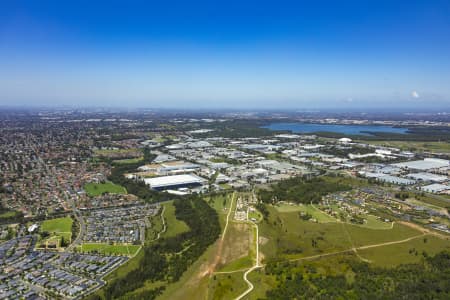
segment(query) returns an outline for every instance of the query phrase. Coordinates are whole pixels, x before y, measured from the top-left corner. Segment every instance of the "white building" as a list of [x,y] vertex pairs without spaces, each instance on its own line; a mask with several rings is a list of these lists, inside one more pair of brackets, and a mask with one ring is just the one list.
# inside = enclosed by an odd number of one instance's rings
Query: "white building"
[[182,175],[163,176],[159,177],[149,178],[144,179],[145,184],[149,185],[151,189],[159,190],[176,189],[190,187],[194,187],[203,185],[206,181],[206,180],[198,176],[191,174],[184,174]]
[[450,191],[450,186],[441,184],[431,184],[429,185],[420,187],[420,190],[431,193],[441,193],[446,191]]

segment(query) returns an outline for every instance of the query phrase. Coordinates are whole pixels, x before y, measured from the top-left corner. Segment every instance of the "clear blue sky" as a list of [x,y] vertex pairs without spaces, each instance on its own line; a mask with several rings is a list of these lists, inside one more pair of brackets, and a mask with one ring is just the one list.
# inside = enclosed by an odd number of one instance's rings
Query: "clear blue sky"
[[202,108],[346,108],[388,107],[420,108],[450,108],[450,0],[369,1],[300,1],[139,1],[14,1],[0,1],[0,105],[48,105]]

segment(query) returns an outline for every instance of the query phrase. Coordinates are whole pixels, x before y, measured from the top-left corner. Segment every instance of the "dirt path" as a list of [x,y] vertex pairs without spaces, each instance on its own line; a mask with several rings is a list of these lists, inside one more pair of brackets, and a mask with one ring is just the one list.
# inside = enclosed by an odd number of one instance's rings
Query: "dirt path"
[[308,260],[309,260],[331,256],[350,252],[354,252],[356,250],[361,250],[379,247],[397,244],[403,243],[425,236],[429,234],[423,233],[423,234],[417,235],[406,239],[395,241],[381,243],[350,248],[350,249],[339,251],[322,254],[314,255],[311,256],[294,259],[288,260],[293,262],[295,261]]
[[432,230],[425,228],[417,224],[409,222],[403,221],[398,221],[397,223],[404,225],[417,230],[425,234],[429,234],[437,237],[443,239],[449,239],[450,237],[450,236],[436,232]]
[[231,200],[231,202],[229,210],[227,215],[226,222],[222,235],[221,239],[222,241],[224,240],[227,229],[229,223],[229,219],[232,211],[233,203],[236,193],[233,193]]
[[[360,257],[357,251],[362,250],[386,246],[398,244],[408,242],[415,239],[424,237],[425,236],[438,234],[412,223],[404,222],[398,222],[404,225],[409,226],[422,233],[405,239],[394,241],[386,242],[363,246],[355,247],[349,235],[352,248],[340,251],[333,252],[322,254],[315,255],[294,259],[290,259],[291,262],[306,260],[310,260],[322,258],[346,253],[354,253],[362,260],[370,263],[370,261],[362,257]],[[240,300],[246,296],[254,289],[254,285],[248,280],[248,275],[253,271],[258,268],[264,267],[264,265],[259,263],[259,248],[258,244],[259,238],[259,233],[257,224],[255,224],[257,231],[257,240],[256,249],[257,253],[256,264],[245,272],[243,276],[243,280],[247,283],[248,289],[238,296],[235,300]],[[241,272],[247,269],[242,269],[229,272],[220,272],[222,273],[232,273]]]
[[229,274],[243,272],[248,270],[248,268],[245,268],[236,270],[228,271],[224,271],[214,272],[214,274]]
[[150,241],[148,242],[150,243],[155,241],[159,239],[162,233],[164,233],[166,230],[166,225],[164,217],[165,207],[163,204],[162,206],[161,219],[163,224],[163,228],[159,233],[158,231],[157,237]]
[[352,250],[358,258],[362,261],[369,263],[371,263],[371,261],[362,257],[358,252],[357,249],[354,244],[350,234],[347,229],[346,225],[343,223],[341,223],[343,230],[347,236],[348,239],[352,247]]
[[260,264],[259,259],[259,229],[257,224],[254,224],[256,229],[256,260],[255,265],[246,271],[243,276],[243,280],[247,283],[248,287],[248,289],[238,296],[235,300],[239,300],[246,296],[248,294],[253,290],[254,286],[248,279],[247,276],[253,271],[263,266],[263,265]]
[[396,244],[403,243],[428,235],[427,233],[422,233],[424,234],[417,235],[403,240],[388,242],[377,244],[362,246],[356,248],[357,250],[361,250],[385,246]]
[[227,216],[226,221],[226,222],[222,235],[221,239],[218,242],[217,248],[217,252],[213,262],[207,267],[205,271],[199,274],[199,278],[202,278],[213,273],[217,265],[219,264],[223,249],[223,243],[230,220],[230,218],[232,211],[234,200],[235,200],[236,192],[234,192],[231,198],[231,202]]

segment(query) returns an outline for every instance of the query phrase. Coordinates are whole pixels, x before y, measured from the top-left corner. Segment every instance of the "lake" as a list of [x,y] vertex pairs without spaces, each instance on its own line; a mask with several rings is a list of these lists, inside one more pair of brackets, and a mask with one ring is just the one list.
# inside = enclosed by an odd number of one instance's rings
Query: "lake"
[[389,126],[367,125],[351,125],[329,124],[322,124],[300,123],[273,123],[261,127],[275,131],[284,130],[288,130],[294,133],[303,133],[326,132],[330,132],[351,135],[371,135],[370,132],[380,132],[402,134],[407,134],[408,128],[400,128]]

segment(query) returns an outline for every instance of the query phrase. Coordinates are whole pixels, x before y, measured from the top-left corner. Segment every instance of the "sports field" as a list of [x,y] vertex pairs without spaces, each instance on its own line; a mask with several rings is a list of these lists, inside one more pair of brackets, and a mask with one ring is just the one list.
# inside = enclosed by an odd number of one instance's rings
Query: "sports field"
[[46,244],[47,242],[51,242],[56,241],[59,248],[63,237],[66,243],[70,243],[72,238],[72,226],[73,222],[72,218],[68,217],[60,218],[45,220],[41,225],[40,232],[47,232],[51,235],[41,244]]
[[114,160],[112,163],[116,165],[134,164],[139,163],[143,161],[143,157],[139,157],[137,158],[124,159]]
[[93,197],[98,196],[104,193],[124,194],[128,193],[124,187],[117,185],[111,182],[107,182],[105,183],[89,183],[84,186],[84,189],[89,196]]
[[79,252],[86,252],[90,253],[91,252],[98,253],[106,255],[121,255],[132,256],[140,249],[141,245],[132,245],[122,244],[112,245],[104,243],[84,243],[78,247]]
[[41,226],[41,231],[46,231],[50,233],[71,233],[73,221],[72,218],[68,217],[63,217],[65,218],[59,218],[47,220],[44,221]]

